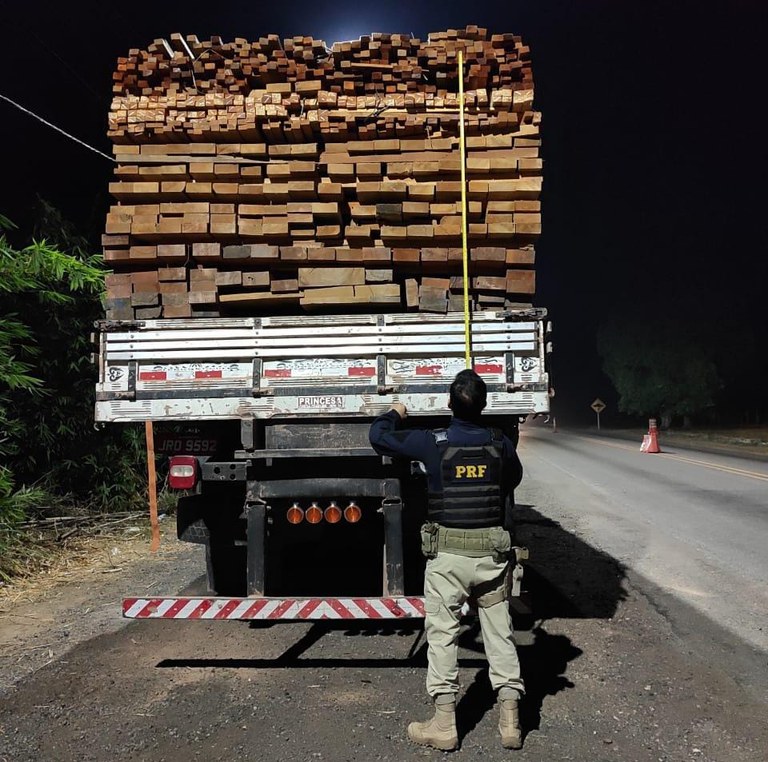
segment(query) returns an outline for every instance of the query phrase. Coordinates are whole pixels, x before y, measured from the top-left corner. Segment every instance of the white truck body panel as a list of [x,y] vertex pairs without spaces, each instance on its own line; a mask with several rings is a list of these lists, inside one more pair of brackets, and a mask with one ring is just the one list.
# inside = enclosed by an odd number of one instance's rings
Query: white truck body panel
[[[153,320],[131,323],[103,324],[100,342],[96,421],[124,422],[145,420],[284,419],[304,417],[372,417],[386,411],[394,401],[405,403],[411,415],[447,415],[447,386],[465,365],[464,325],[462,314],[432,315],[416,314]],[[545,311],[529,310],[519,312],[475,313],[471,328],[473,365],[489,386],[487,413],[522,415],[549,411],[549,378],[546,370]]]

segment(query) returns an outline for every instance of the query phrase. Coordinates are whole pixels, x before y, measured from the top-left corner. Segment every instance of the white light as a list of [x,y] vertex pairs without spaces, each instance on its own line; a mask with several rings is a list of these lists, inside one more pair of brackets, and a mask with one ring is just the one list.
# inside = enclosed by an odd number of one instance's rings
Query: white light
[[195,470],[192,465],[172,465],[169,471],[169,475],[175,478],[188,478],[194,476]]

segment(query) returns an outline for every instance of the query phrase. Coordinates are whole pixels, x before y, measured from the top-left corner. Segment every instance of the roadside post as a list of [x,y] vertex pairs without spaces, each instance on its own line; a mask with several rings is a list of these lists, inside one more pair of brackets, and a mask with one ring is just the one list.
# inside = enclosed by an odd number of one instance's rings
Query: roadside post
[[153,553],[159,549],[160,543],[160,538],[158,514],[157,492],[155,458],[154,434],[153,423],[152,419],[145,421],[145,430],[147,457],[148,479],[148,491],[151,532],[151,544],[150,548]]
[[605,409],[606,405],[600,398],[596,398],[591,405],[592,410],[596,413],[597,423],[597,430],[600,431],[600,413]]

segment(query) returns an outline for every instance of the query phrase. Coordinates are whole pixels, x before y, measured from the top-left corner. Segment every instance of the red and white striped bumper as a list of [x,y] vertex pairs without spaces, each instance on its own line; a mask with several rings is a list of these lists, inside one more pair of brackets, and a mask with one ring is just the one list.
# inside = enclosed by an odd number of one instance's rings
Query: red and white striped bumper
[[160,597],[156,598],[127,598],[123,600],[123,617],[134,619],[263,620],[301,621],[306,620],[336,620],[407,619],[424,617],[424,599],[420,597],[330,598],[308,598],[298,599],[276,598]]

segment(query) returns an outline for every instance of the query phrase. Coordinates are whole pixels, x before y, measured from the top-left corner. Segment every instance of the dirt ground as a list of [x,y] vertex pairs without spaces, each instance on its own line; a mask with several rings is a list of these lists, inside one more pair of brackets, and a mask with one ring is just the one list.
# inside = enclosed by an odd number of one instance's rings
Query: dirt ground
[[148,521],[138,520],[119,532],[108,536],[84,537],[70,542],[66,550],[54,554],[45,569],[31,577],[0,587],[0,694],[29,674],[63,657],[68,651],[91,638],[116,631],[124,626],[119,604],[124,595],[178,590],[199,574],[204,552],[198,547],[180,543],[175,538],[175,525],[162,523],[163,540],[157,554],[150,552]]
[[[424,692],[426,651],[419,625],[407,624],[381,628],[299,624],[259,627],[227,622],[125,622],[119,618],[119,599],[125,594],[168,593],[200,589],[201,549],[164,538],[159,555],[150,555],[146,538],[133,535],[93,552],[94,564],[81,564],[50,584],[25,583],[0,598],[0,760],[6,762],[88,760],[419,760],[442,757],[442,753],[412,746],[404,733],[408,721],[426,716],[430,707]],[[521,752],[504,751],[498,743],[494,702],[476,627],[469,623],[461,642],[460,748],[453,759],[585,760],[763,762],[768,758],[767,707],[715,661],[701,657],[686,629],[706,636],[704,621],[670,616],[622,566],[562,528],[531,488],[520,495],[520,535],[534,552],[525,578],[533,613],[517,618],[520,655],[528,691],[521,710],[527,740]]]

